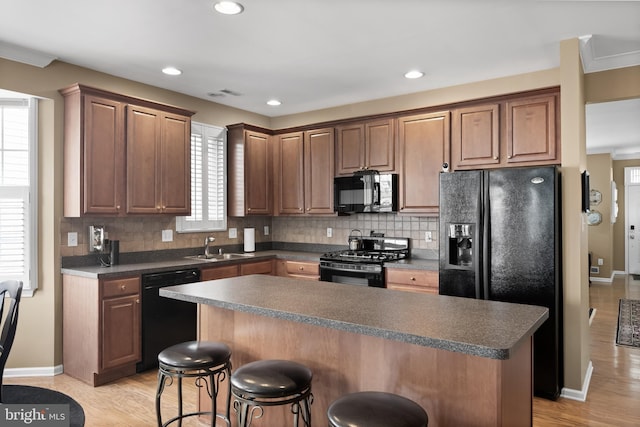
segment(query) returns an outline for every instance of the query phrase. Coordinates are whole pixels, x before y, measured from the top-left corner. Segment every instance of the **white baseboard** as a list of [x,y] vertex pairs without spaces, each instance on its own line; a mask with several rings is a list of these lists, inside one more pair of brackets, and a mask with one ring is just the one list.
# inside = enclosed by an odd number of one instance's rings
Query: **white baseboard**
[[591,378],[593,371],[593,366],[590,360],[589,363],[583,384],[582,390],[576,390],[567,388],[563,388],[560,397],[583,402],[587,400],[586,399]]
[[53,376],[58,375],[63,373],[63,365],[59,365],[52,367],[21,368],[5,368],[3,377],[7,378],[12,377],[28,377],[49,376]]
[[589,280],[592,282],[597,282],[612,283],[615,273],[611,273],[613,274],[609,277],[591,277],[590,275]]

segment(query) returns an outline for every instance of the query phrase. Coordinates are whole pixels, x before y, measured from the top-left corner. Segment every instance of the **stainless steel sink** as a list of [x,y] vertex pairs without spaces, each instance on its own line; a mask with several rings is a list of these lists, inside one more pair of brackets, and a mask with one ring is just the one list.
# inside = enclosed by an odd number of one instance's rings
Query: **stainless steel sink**
[[208,256],[202,255],[186,256],[185,259],[193,259],[208,262],[213,262],[221,260],[229,260],[249,258],[256,255],[252,253],[224,253],[222,254],[213,254]]

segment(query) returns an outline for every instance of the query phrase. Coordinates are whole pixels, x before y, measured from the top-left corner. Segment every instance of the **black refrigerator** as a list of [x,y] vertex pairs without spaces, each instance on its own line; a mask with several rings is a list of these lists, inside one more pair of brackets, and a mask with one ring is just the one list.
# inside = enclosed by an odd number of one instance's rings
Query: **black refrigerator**
[[439,266],[439,294],[543,306],[549,308],[549,317],[534,335],[534,395],[554,400],[559,396],[563,383],[561,254],[560,177],[556,167],[534,167],[440,173]]

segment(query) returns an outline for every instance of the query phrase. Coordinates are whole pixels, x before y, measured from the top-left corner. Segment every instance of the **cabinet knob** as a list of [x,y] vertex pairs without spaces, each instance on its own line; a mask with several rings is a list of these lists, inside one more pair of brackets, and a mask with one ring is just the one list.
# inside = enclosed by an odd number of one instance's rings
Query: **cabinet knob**
[[303,211],[303,208],[300,208],[297,210],[302,211]]
[[493,157],[494,160],[498,160],[498,157],[496,156]]
[[300,266],[299,269],[299,271],[303,271],[304,269],[304,267]]
[[139,304],[140,302],[139,298],[138,300],[137,298],[135,301],[136,304]]
[[512,155],[508,155],[507,158],[511,159],[512,157]]
[[310,211],[310,208],[307,208],[307,211]]
[[247,208],[247,211],[250,212],[251,212],[251,208]]
[[116,208],[118,210],[120,210],[121,206],[120,208],[120,205],[117,205]]
[[411,281],[415,281],[417,279],[415,277],[411,277],[410,279]]
[[124,285],[121,285],[121,290],[124,291],[126,290],[126,285],[122,284]]

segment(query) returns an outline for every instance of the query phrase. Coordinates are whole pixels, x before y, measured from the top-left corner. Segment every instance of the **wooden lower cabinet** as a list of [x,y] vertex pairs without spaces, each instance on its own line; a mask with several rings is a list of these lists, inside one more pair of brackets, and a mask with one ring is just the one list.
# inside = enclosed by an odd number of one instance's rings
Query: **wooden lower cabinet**
[[386,287],[389,289],[415,292],[435,294],[439,294],[439,275],[438,271],[432,271],[409,269],[400,269],[386,268]]
[[135,374],[136,363],[141,360],[141,310],[140,299],[141,285],[139,276],[100,280],[75,276],[63,275],[63,367],[65,373],[93,386],[97,386],[125,376]]
[[319,262],[303,261],[279,260],[277,262],[277,274],[278,276],[312,280],[319,280],[320,275],[319,272]]

